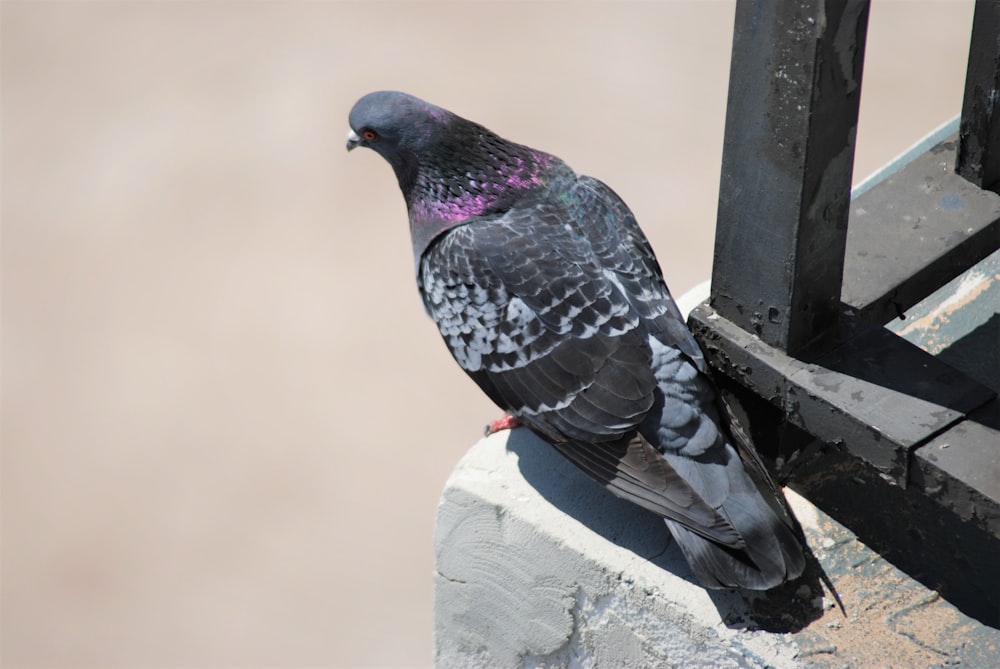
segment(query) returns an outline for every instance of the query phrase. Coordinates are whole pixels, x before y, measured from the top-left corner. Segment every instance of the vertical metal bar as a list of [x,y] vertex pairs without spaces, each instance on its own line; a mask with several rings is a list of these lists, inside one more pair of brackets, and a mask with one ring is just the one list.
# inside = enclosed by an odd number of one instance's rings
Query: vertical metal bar
[[712,306],[722,315],[772,345],[793,354],[824,340],[838,322],[857,120],[869,3],[857,0],[808,0],[773,2],[737,1],[712,283]]
[[1000,193],[1000,0],[977,0],[975,7],[959,135],[959,144],[956,169],[959,174],[981,188]]

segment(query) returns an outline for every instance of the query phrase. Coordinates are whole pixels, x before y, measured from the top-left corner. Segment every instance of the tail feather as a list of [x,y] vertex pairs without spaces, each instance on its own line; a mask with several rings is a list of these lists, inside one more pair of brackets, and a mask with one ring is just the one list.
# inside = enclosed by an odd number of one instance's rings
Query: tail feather
[[771,514],[771,518],[761,519],[747,532],[746,549],[735,549],[707,539],[672,520],[665,519],[666,524],[688,562],[701,583],[707,588],[743,588],[757,590],[767,590],[799,576],[805,567],[805,559],[799,540],[793,530],[780,519]]
[[721,541],[681,518],[666,518],[668,526],[695,572],[706,587],[737,587],[762,590],[771,588],[800,575],[804,569],[803,540],[779,489],[775,486],[760,462],[760,470],[747,464],[739,451],[750,450],[752,446],[739,449],[725,441],[713,454],[691,459],[671,452],[661,456],[723,519],[737,537],[737,541]]

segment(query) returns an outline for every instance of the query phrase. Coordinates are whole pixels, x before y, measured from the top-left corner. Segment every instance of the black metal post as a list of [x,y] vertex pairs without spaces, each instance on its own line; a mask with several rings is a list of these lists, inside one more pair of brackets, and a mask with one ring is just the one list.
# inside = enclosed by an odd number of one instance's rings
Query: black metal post
[[959,147],[957,161],[957,172],[982,189],[1000,193],[1000,0],[977,0],[975,8],[959,136]]
[[776,347],[794,355],[835,331],[838,320],[860,88],[869,6],[868,1],[801,0],[797,2],[737,1],[712,283],[712,304],[719,314]]

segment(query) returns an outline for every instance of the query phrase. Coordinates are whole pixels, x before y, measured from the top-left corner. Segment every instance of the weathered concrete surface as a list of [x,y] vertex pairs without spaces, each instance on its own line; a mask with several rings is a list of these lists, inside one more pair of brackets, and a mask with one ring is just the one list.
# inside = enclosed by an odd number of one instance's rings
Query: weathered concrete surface
[[1000,653],[1000,633],[965,616],[947,602],[885,562],[841,526],[795,495],[789,495],[820,563],[833,580],[846,606],[846,617],[823,594],[813,574],[767,594],[706,591],[699,586],[659,518],[617,499],[579,472],[525,429],[485,438],[468,452],[450,477],[439,508],[436,533],[435,620],[436,667],[761,667],[930,666],[995,667]]

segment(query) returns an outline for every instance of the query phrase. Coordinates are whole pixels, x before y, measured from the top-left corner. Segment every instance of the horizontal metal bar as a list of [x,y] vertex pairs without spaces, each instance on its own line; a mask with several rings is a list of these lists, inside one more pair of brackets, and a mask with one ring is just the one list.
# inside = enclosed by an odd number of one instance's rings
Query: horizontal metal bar
[[841,299],[870,323],[885,323],[899,316],[926,296],[1000,247],[1000,195],[980,189],[953,172],[957,137],[952,136],[921,154],[873,187],[863,192],[853,200],[851,206]]
[[963,420],[968,413],[990,401],[995,392],[883,328],[851,323],[841,334],[842,344],[820,359],[809,363],[792,357],[748,333],[704,304],[691,312],[688,322],[713,368],[781,408],[789,422],[822,441],[837,444],[901,486],[907,486],[911,451]]
[[991,402],[914,452],[914,465],[911,471],[911,482],[926,494],[948,508],[965,521],[970,522],[1000,538],[1000,399]]

